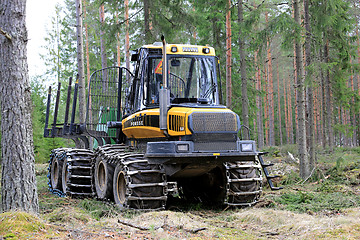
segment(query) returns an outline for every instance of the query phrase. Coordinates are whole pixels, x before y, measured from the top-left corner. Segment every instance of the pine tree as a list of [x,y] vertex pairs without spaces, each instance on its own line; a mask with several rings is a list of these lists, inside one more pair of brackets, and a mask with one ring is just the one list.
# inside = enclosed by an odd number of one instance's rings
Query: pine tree
[[33,135],[31,113],[31,101],[27,59],[27,43],[26,16],[25,12],[26,4],[26,0],[19,1],[3,0],[0,4],[1,11],[0,18],[0,28],[2,35],[0,35],[0,91],[1,113],[1,149],[2,167],[1,190],[1,211],[23,211],[35,213],[39,212],[38,198],[36,186],[35,165],[35,161],[33,147]]

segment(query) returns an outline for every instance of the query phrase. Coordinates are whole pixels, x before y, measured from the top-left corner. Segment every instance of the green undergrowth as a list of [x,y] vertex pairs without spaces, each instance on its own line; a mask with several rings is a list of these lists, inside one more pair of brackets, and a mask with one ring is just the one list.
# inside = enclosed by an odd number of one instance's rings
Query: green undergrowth
[[58,237],[57,232],[47,225],[41,220],[37,217],[27,213],[21,212],[8,212],[0,214],[0,239],[43,239],[47,238],[48,239]]
[[360,148],[355,148],[351,149],[345,148],[338,148],[331,154],[327,153],[321,154],[317,154],[317,164],[311,175],[308,179],[301,179],[298,171],[293,171],[281,177],[280,185],[285,188],[276,194],[269,193],[264,198],[271,202],[267,206],[272,208],[281,209],[304,213],[335,213],[340,212],[344,209],[360,206]]

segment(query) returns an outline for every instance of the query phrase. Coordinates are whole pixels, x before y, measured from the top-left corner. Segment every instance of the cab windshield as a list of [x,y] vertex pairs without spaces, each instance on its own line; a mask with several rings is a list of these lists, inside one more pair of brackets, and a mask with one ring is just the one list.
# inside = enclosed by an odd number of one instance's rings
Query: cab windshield
[[[198,102],[209,103],[218,103],[217,92],[216,65],[215,67],[216,62],[214,57],[206,57],[192,56],[188,57],[180,56],[168,56],[168,87],[170,90],[170,96],[172,103]],[[162,58],[149,58],[149,71],[150,75],[149,78],[148,93],[150,98],[148,102],[150,104],[158,104],[159,101],[158,96],[159,89],[163,87],[162,76]]]

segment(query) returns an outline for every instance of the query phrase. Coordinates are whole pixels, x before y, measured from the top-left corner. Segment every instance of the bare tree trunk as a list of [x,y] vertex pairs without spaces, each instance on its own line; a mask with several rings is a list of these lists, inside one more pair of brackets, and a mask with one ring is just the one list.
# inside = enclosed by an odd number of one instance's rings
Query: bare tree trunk
[[[307,88],[306,92],[307,92],[308,103],[307,108],[307,125],[308,133],[307,131],[308,141],[307,139],[309,156],[310,170],[315,166],[315,160],[314,137],[314,126],[315,128],[313,109],[314,109],[313,100],[313,87],[311,84]],[[311,62],[311,30],[310,26],[309,5],[309,0],[304,0],[304,21],[306,33],[305,46],[305,77],[310,79],[308,67],[309,69]]]
[[230,11],[231,4],[231,0],[227,2],[226,23],[226,105],[227,107],[231,107],[232,103],[232,92],[231,73],[231,59],[232,55],[231,50],[231,9]]
[[[267,50],[268,78],[268,104],[269,106],[268,111],[269,121],[268,119],[269,129],[268,131],[269,135],[269,145],[271,146],[275,145],[275,136],[274,115],[274,99],[273,80],[272,63],[271,48],[270,43],[268,38],[267,43]],[[266,23],[268,23],[268,12],[265,13]]]
[[[331,97],[331,91],[330,74],[328,69],[327,68],[325,75],[325,96],[326,100],[324,104],[325,104],[326,108],[326,123],[327,123],[326,127],[328,138],[328,143],[329,149],[332,153],[334,144],[334,138],[332,124],[332,116]],[[329,55],[328,42],[327,42],[324,47],[324,58],[326,65],[329,61]]]
[[287,98],[286,86],[286,82],[285,79],[283,84],[284,100],[284,104],[285,120],[286,137],[286,143],[289,144],[290,137],[289,126],[289,121],[288,112],[287,107],[288,109]]
[[106,52],[105,41],[104,37],[105,33],[103,29],[103,28],[105,21],[105,16],[104,5],[102,4],[99,9],[99,14],[101,26],[100,34],[101,52],[101,58],[102,68],[106,68],[107,66],[107,59]]
[[86,98],[85,87],[84,66],[83,41],[83,34],[82,29],[83,31],[82,20],[82,5],[81,0],[76,0],[76,19],[77,23],[76,27],[77,37],[77,59],[78,67],[79,99],[79,120],[81,124],[85,123],[86,111]]
[[268,115],[269,109],[269,101],[268,81],[268,76],[267,71],[266,64],[264,64],[264,83],[266,83],[262,86],[264,87],[263,91],[265,92],[264,101],[264,114],[265,136],[265,145],[268,146],[269,146],[269,117],[268,119],[269,113]]
[[[86,22],[85,23],[85,40],[86,58],[86,62],[87,76],[87,80],[88,86],[89,88],[90,80],[90,64],[89,49],[88,32],[88,26]],[[87,12],[86,11],[86,0],[83,1],[84,11],[84,19],[86,19]]]
[[[320,68],[321,86],[322,95],[321,93],[322,99],[321,100],[322,110],[322,144],[324,149],[326,148],[327,144],[328,140],[327,142],[326,117],[326,96],[325,81],[324,72],[322,68]],[[320,48],[320,59],[325,62],[322,50]]]
[[[121,54],[120,47],[121,49],[120,37],[120,33],[118,30],[117,35],[117,66],[119,66],[120,68],[121,62]],[[119,24],[119,21],[118,12],[116,12],[116,16],[117,24]]]
[[[238,4],[238,22],[240,26],[239,31],[239,44],[240,66],[241,82],[242,96],[241,95],[242,102],[242,119],[243,125],[248,126],[249,126],[249,112],[248,108],[249,104],[248,102],[247,85],[246,68],[245,49],[244,37],[242,33],[243,15],[243,2],[244,1],[240,0]],[[243,139],[249,139],[249,133],[248,131],[244,131]]]
[[[299,36],[295,41],[296,58],[297,76],[297,81],[298,115],[298,150],[300,162],[300,176],[304,179],[310,175],[311,171],[306,146],[306,137],[305,114],[305,95],[304,97],[305,91],[305,74],[303,62],[303,54],[302,45]],[[301,25],[300,8],[300,0],[294,0],[294,19],[296,23],[300,26]]]
[[144,31],[145,40],[145,44],[149,44],[150,42],[151,33],[150,30],[150,22],[149,18],[150,6],[149,7],[150,2],[149,0],[145,0],[143,1],[144,5],[144,25],[145,33]]
[[261,88],[261,82],[260,69],[258,64],[257,57],[258,51],[256,51],[255,54],[254,58],[256,69],[255,77],[257,94],[256,96],[257,116],[257,128],[258,142],[257,142],[259,149],[262,149],[264,146],[264,142],[263,123],[263,113],[262,102],[260,94]]
[[[126,0],[124,1],[125,7],[125,44],[125,54],[126,68],[130,70],[130,53],[129,36],[129,11],[128,0]],[[130,80],[129,77],[130,77],[128,72],[126,70],[126,75],[127,83],[128,85]]]
[[0,27],[0,59],[0,92],[1,114],[1,149],[2,167],[1,190],[1,211],[23,211],[35,213],[39,211],[35,171],[35,161],[33,147],[33,137],[31,113],[32,109],[31,94],[28,75],[27,52],[27,45],[28,39],[26,27],[26,0],[13,1],[11,0],[1,0]]
[[290,139],[289,144],[294,144],[294,129],[293,124],[292,103],[291,88],[291,84],[289,80],[287,83],[287,96],[288,108],[288,112],[289,130],[289,135]]
[[281,106],[280,95],[281,97],[280,90],[280,81],[279,76],[278,61],[276,65],[277,75],[277,92],[278,98],[277,96],[278,104],[278,119],[279,131],[280,145],[283,145],[283,140],[282,127],[281,110]]

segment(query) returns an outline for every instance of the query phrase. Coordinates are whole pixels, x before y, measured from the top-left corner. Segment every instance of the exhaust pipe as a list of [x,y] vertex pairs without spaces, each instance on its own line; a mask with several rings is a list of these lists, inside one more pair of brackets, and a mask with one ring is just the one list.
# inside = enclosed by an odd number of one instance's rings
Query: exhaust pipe
[[163,85],[159,91],[159,108],[160,112],[159,123],[160,130],[162,130],[166,131],[167,129],[167,116],[168,108],[170,105],[170,91],[168,88],[168,81],[167,76],[168,70],[166,52],[166,42],[164,37],[162,34],[161,39],[163,44],[163,48],[162,71],[162,75]]

